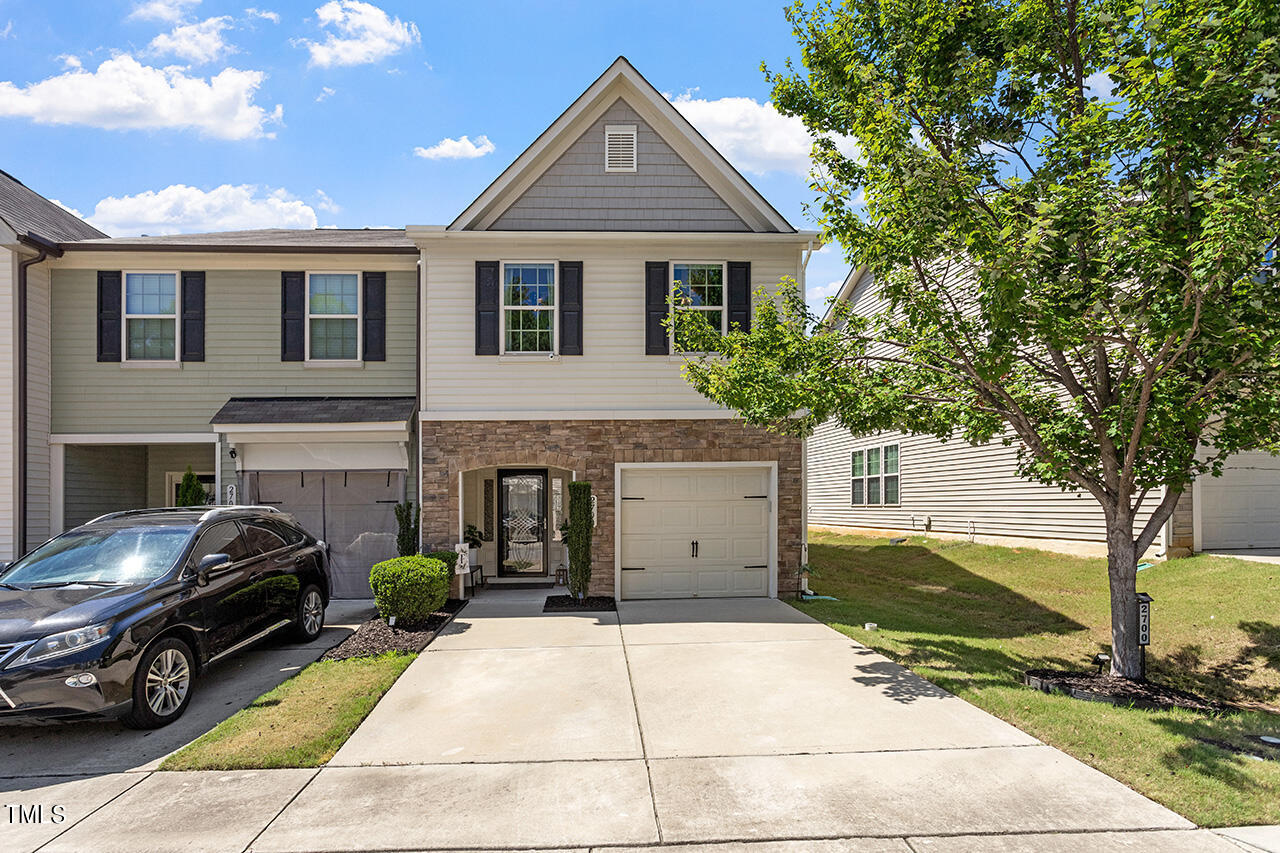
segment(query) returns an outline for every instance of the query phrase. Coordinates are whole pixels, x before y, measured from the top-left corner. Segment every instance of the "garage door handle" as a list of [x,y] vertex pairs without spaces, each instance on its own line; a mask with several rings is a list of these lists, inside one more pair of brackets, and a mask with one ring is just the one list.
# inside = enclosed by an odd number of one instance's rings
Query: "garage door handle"
[[697,540],[691,540],[691,558],[697,558],[698,554],[698,548],[699,544]]
[[621,567],[621,571],[642,571],[646,570],[646,567],[630,567],[625,566]]
[[769,568],[767,564],[762,564],[760,565],[749,565],[742,567],[745,569],[765,569]]

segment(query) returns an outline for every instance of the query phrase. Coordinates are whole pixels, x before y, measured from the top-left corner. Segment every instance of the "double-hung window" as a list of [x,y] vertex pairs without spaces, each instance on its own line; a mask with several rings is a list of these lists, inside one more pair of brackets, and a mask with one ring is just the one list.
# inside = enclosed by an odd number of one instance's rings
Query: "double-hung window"
[[[692,310],[698,312],[716,333],[723,334],[725,313],[725,265],[719,262],[711,263],[675,262],[672,267],[677,295],[677,309],[682,310]],[[677,334],[674,342],[676,351],[688,350]]]
[[897,505],[900,501],[899,445],[895,443],[851,451],[851,505]]
[[176,272],[125,272],[124,277],[124,352],[126,361],[176,361],[178,352],[178,324],[177,320],[178,276]]
[[359,276],[355,273],[308,273],[307,342],[308,359],[315,361],[352,361],[360,359],[360,313]]
[[503,353],[536,353],[551,354],[556,351],[555,310],[556,264],[549,262],[503,262]]

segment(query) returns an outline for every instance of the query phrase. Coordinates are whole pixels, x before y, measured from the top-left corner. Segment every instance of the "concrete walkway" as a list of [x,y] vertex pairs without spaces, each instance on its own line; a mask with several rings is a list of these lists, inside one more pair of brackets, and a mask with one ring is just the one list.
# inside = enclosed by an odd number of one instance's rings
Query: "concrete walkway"
[[1120,784],[939,689],[779,601],[747,600],[628,603],[617,614],[543,615],[539,610],[547,591],[485,593],[412,665],[327,767],[321,770],[116,774],[0,787],[0,803],[64,804],[66,821],[6,827],[0,811],[0,850],[242,850],[265,851],[588,849],[780,853],[855,851],[1232,851],[1267,848],[1265,835],[1233,840],[1202,830]]

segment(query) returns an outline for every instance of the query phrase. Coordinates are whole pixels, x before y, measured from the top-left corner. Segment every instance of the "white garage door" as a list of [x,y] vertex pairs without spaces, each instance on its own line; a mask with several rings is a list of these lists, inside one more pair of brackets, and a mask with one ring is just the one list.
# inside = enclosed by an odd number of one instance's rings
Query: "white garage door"
[[625,599],[736,596],[765,596],[769,594],[769,536],[771,524],[770,468],[725,467],[622,469],[621,480],[620,531],[621,597]]
[[1280,548],[1280,459],[1264,452],[1245,452],[1229,458],[1221,478],[1205,477],[1200,482],[1199,496],[1201,524],[1200,548],[1204,550],[1225,549]]

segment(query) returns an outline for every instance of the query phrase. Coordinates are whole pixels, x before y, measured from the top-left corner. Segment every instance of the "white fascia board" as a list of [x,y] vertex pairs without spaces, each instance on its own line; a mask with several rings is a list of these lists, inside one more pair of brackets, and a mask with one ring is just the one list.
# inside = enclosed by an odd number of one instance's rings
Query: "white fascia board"
[[755,230],[792,233],[792,227],[752,185],[624,58],[620,57],[487,188],[447,227],[449,231],[487,228],[505,209],[503,198],[514,202],[617,98],[629,95],[627,101],[689,164]]
[[851,269],[844,281],[837,295],[836,301],[825,312],[821,322],[825,325],[829,319],[836,305],[848,301],[856,288],[868,272],[866,266],[859,266]]
[[434,246],[461,242],[500,243],[504,245],[521,242],[540,243],[601,242],[650,243],[668,245],[677,242],[705,244],[750,246],[768,243],[807,246],[811,241],[815,250],[825,245],[818,231],[765,232],[643,231],[476,231],[442,230],[437,226],[407,226],[407,235],[428,254]]
[[266,271],[320,269],[356,273],[373,270],[391,272],[415,271],[419,255],[410,254],[383,254],[363,255],[358,252],[334,254],[298,252],[294,253],[243,252],[228,249],[196,252],[167,252],[160,250],[134,251],[102,251],[84,250],[68,251],[60,258],[49,261],[55,269],[91,269],[164,268],[213,271]]
[[51,434],[48,440],[50,444],[61,445],[120,445],[143,444],[182,444],[217,443],[218,437],[214,432],[208,433],[117,433],[95,434],[80,433],[72,434]]
[[664,420],[735,419],[739,416],[735,412],[722,409],[702,410],[443,410],[423,411],[420,415],[420,421],[500,421],[539,420],[560,421],[583,420]]

